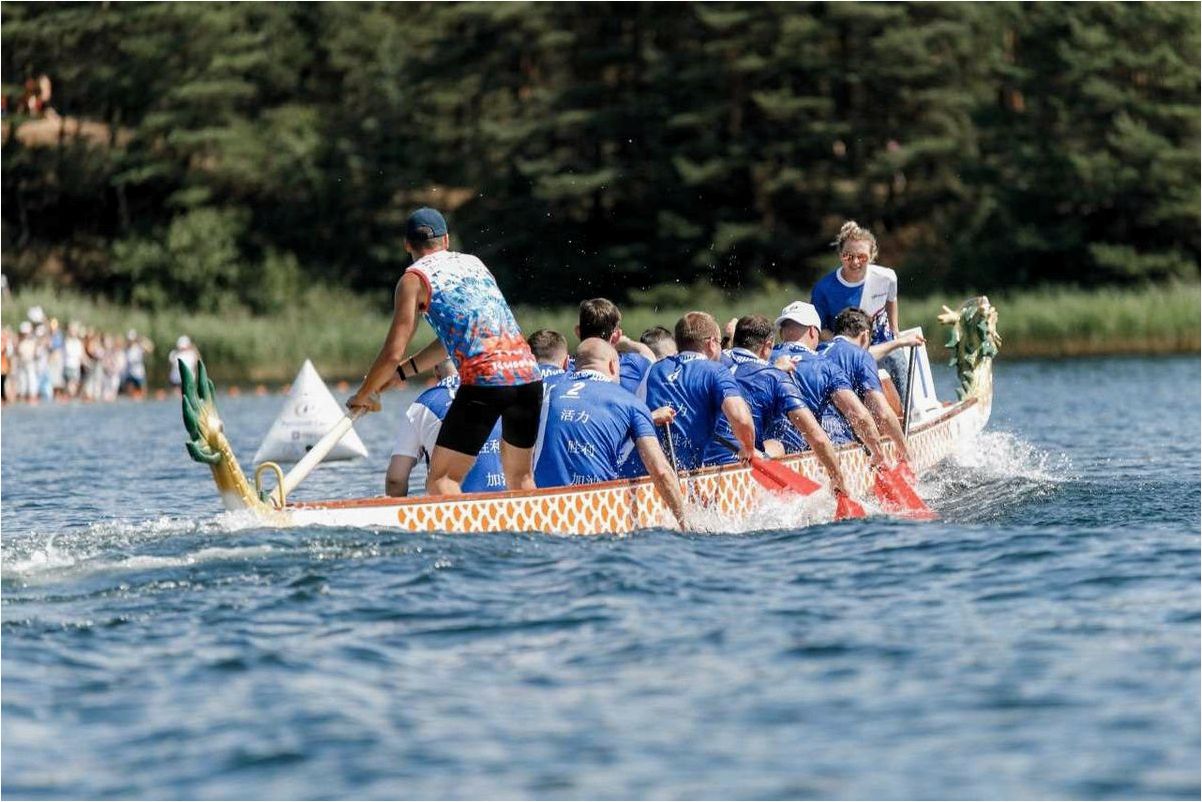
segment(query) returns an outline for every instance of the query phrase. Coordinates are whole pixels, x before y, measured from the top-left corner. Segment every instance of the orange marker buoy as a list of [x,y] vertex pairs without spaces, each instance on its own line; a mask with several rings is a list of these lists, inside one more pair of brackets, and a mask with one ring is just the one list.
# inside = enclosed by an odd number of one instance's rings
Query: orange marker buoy
[[240,388],[235,385],[231,385],[228,390],[228,395],[232,397],[240,396],[241,392]]
[[339,392],[345,392],[349,390],[349,383],[344,380],[338,382],[336,386]]
[[255,396],[264,396],[268,394],[266,386],[262,384],[260,384],[255,387]]

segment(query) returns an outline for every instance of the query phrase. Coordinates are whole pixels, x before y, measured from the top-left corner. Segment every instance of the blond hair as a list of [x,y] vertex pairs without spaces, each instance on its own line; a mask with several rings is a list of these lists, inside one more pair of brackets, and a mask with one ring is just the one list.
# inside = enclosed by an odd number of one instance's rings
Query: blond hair
[[878,254],[877,243],[873,234],[866,228],[861,227],[855,220],[849,220],[842,225],[833,244],[837,252],[842,253],[845,245],[849,241],[867,241],[870,245],[870,252],[869,257],[870,261],[875,261]]

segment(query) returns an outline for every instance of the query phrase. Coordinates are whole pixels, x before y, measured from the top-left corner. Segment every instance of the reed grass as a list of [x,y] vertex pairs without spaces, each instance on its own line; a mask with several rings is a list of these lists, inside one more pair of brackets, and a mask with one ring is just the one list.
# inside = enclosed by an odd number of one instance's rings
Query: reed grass
[[[309,358],[327,381],[361,377],[376,354],[390,322],[390,297],[370,298],[338,289],[314,287],[304,292],[287,312],[260,318],[237,309],[221,314],[190,313],[182,310],[151,312],[117,305],[69,291],[34,287],[18,291],[0,310],[4,324],[15,326],[35,304],[65,324],[70,319],[115,334],[133,328],[150,337],[158,346],[149,359],[152,383],[163,384],[167,370],[166,356],[179,335],[188,334],[196,343],[217,383],[284,383],[292,380],[304,359]],[[1199,284],[1172,283],[1128,289],[1083,289],[1052,287],[1004,292],[990,297],[998,308],[1003,358],[1035,356],[1050,357],[1122,354],[1198,353],[1202,323]],[[809,295],[786,285],[773,285],[734,297],[706,285],[660,287],[640,295],[624,309],[623,329],[633,338],[652,325],[671,327],[684,311],[703,308],[722,320],[757,312],[773,318],[786,303]],[[935,358],[942,358],[945,337],[936,317],[944,304],[955,308],[969,293],[902,298],[902,326],[922,325]],[[575,307],[520,307],[514,310],[525,332],[548,327],[564,333],[574,343]],[[424,323],[415,338],[422,344],[434,335]]]

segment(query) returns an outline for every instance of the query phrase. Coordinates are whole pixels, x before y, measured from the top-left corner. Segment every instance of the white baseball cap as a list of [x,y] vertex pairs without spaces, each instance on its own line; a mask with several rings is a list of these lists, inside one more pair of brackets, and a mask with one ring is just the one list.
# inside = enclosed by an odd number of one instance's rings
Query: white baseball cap
[[794,322],[804,326],[812,326],[821,328],[821,319],[816,309],[812,304],[801,301],[796,301],[786,305],[774,323],[778,327],[786,320]]
[[191,342],[190,338],[186,335],[182,335],[177,339],[176,346],[177,349],[182,349],[190,346]]

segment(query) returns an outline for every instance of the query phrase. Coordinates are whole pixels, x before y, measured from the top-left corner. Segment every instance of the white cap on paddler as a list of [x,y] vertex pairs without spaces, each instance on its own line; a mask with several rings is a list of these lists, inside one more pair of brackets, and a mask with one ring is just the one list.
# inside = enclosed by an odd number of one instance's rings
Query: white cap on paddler
[[787,305],[782,311],[780,316],[776,319],[775,324],[778,328],[784,321],[791,321],[804,326],[812,326],[821,328],[821,319],[816,309],[812,304],[801,301],[796,301]]

